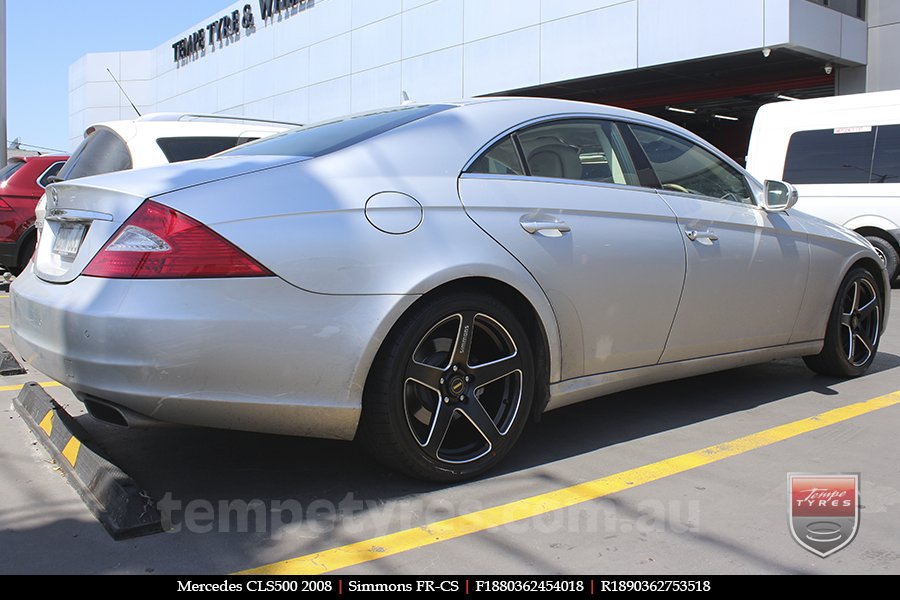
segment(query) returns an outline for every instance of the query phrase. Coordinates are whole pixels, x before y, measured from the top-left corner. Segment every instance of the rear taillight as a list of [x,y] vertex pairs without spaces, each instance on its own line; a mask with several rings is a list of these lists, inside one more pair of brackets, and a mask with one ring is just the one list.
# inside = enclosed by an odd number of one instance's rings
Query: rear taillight
[[175,210],[147,199],[123,225],[83,271],[84,275],[108,278],[207,278],[272,276],[272,273],[238,248],[201,223]]

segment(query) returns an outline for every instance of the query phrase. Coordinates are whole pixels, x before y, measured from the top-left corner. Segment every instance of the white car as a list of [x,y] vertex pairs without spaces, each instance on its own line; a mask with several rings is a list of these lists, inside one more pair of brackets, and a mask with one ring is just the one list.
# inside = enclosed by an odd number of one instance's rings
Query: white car
[[[110,121],[92,125],[85,130],[84,139],[52,181],[57,182],[118,171],[158,166],[172,163],[204,158],[247,142],[285,131],[300,124],[269,121],[223,115],[209,115],[178,113],[152,113],[133,120]],[[40,231],[46,212],[46,194],[37,203],[35,227]]]
[[900,90],[767,104],[760,108],[754,122],[747,161],[747,170],[759,179],[785,180],[795,185],[799,193],[798,209],[855,231],[868,239],[884,262],[892,281],[900,271]]

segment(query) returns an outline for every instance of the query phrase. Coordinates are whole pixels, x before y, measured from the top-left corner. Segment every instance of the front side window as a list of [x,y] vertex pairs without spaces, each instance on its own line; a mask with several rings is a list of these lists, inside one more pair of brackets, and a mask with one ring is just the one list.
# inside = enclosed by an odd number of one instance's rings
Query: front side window
[[753,204],[752,194],[746,179],[741,173],[726,162],[705,149],[685,139],[665,131],[638,125],[631,125],[631,130],[649,161],[659,181],[661,189],[705,196],[711,198]]
[[58,177],[63,180],[68,180],[106,173],[132,169],[132,159],[126,144],[114,133],[106,129],[96,129],[85,138],[59,172]]
[[876,136],[875,127],[848,127],[821,130],[796,132],[791,136],[786,154],[783,179],[794,184],[869,183]]
[[517,134],[530,175],[537,177],[555,178],[627,185],[640,185],[636,172],[617,129],[611,123],[599,120],[586,119],[560,121],[531,127]]

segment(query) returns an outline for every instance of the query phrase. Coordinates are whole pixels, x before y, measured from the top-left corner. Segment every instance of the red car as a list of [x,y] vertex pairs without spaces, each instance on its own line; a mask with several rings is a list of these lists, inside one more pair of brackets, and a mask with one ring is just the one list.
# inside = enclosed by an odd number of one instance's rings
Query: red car
[[58,156],[43,155],[39,156],[11,158],[8,164],[0,168],[0,265],[4,266],[12,273],[17,275],[27,264],[34,252],[36,235],[34,226],[35,216],[35,207],[50,179],[59,171],[69,156]]

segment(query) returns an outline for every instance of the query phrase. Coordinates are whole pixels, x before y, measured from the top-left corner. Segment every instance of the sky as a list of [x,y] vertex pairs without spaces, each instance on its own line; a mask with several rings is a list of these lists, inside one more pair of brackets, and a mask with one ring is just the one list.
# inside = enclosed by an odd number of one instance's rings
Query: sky
[[7,0],[7,77],[8,139],[21,138],[21,142],[68,152],[68,67],[86,53],[152,49],[198,22],[219,12],[230,4],[231,0],[154,0],[137,2],[118,0]]

